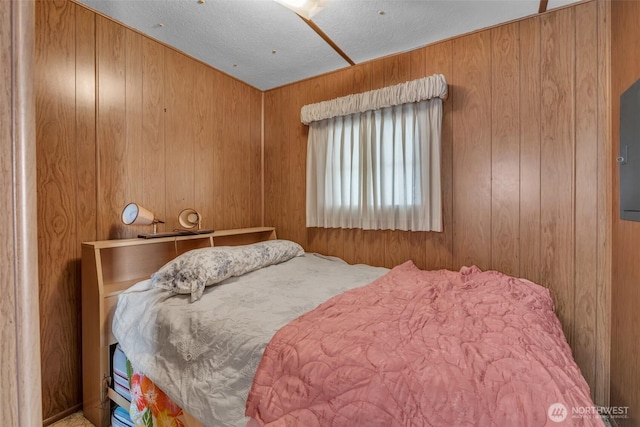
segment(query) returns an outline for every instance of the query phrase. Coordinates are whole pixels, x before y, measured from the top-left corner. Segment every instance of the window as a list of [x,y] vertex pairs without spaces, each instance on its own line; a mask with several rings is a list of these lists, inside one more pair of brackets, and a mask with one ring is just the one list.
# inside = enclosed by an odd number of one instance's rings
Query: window
[[[307,158],[307,227],[381,229],[426,231],[442,231],[440,173],[440,133],[442,118],[442,99],[434,98],[415,102],[408,102],[328,117],[310,123]],[[446,84],[443,77],[444,91],[446,96]]]

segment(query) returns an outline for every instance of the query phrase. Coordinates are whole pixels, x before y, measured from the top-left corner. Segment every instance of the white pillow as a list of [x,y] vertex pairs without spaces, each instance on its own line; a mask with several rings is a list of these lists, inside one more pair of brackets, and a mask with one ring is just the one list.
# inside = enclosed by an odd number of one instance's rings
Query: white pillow
[[294,242],[286,240],[270,240],[249,245],[212,247],[189,251],[177,257],[165,265],[151,276],[152,286],[167,290],[173,294],[190,294],[192,303],[202,297],[205,287],[219,283],[228,278],[242,275],[260,268],[286,261],[294,257],[304,255],[304,250],[300,245]]

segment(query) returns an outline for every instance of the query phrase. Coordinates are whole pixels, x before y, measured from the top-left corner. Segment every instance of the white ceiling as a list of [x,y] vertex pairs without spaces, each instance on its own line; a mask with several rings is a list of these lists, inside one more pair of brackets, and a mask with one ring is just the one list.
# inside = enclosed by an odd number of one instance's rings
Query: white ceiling
[[[349,66],[347,62],[338,54],[296,14],[272,0],[205,0],[204,4],[196,0],[76,0],[79,2],[151,37],[176,48],[200,60],[261,90],[265,90]],[[311,19],[327,35],[356,63],[406,51],[451,37],[537,13],[540,0],[325,0],[323,9]],[[548,10],[572,3],[578,0],[549,0]]]

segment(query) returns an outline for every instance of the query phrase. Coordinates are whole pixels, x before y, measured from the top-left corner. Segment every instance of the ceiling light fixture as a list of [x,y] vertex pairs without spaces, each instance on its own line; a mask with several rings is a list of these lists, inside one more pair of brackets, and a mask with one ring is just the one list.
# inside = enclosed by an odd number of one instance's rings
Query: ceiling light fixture
[[307,20],[309,20],[317,13],[321,10],[321,0],[273,0],[293,11],[300,16]]

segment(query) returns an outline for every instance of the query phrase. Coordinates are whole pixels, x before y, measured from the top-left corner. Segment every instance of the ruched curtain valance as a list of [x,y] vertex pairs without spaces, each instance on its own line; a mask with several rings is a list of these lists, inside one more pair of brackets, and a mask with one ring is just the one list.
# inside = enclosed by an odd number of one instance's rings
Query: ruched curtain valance
[[360,113],[392,106],[428,100],[435,98],[446,99],[448,94],[447,84],[444,75],[436,74],[431,76],[376,90],[341,97],[331,100],[303,106],[301,110],[301,123],[308,125],[313,122],[339,116],[344,116],[355,113]]

